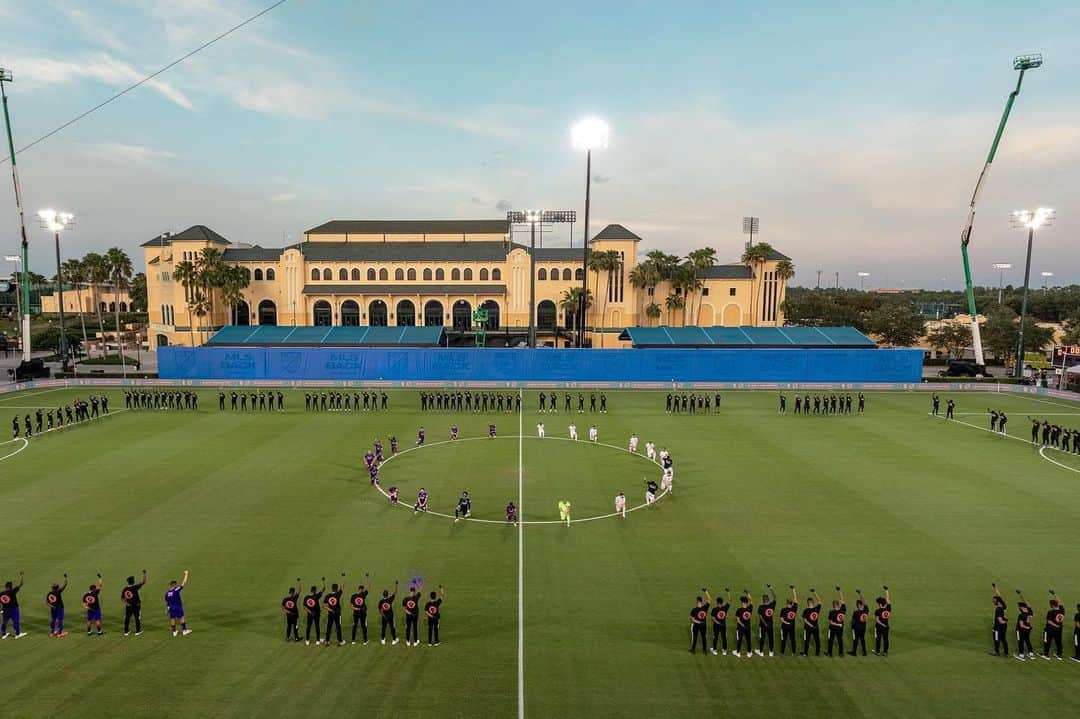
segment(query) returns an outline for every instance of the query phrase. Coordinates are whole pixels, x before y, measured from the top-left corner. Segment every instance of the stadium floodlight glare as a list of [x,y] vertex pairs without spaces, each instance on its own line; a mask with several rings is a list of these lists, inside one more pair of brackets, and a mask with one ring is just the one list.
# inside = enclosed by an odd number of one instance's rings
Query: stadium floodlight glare
[[0,81],[13,82],[13,77],[10,69],[0,67]]
[[1014,70],[1029,70],[1039,68],[1043,63],[1043,58],[1040,53],[1021,55],[1014,58],[1013,65]]
[[865,278],[870,276],[870,272],[858,272],[857,275],[860,279],[860,289],[861,291],[865,289]]
[[73,224],[74,216],[72,213],[64,212],[60,212],[50,209],[46,209],[38,212],[42,227],[55,234],[71,228]]
[[[529,347],[535,347],[536,341],[536,324],[535,295],[536,269],[536,224],[555,223],[573,223],[576,219],[576,211],[570,210],[529,210],[525,211],[507,211],[507,221],[511,224],[528,224],[530,228],[530,248],[529,252],[530,260],[529,325]],[[555,331],[557,345],[558,337],[558,330],[556,326]]]
[[1024,342],[1030,275],[1030,271],[1033,240],[1035,230],[1052,224],[1056,217],[1055,210],[1048,208],[1038,208],[1034,210],[1018,210],[1013,212],[1010,217],[1011,225],[1016,228],[1027,229],[1028,236],[1021,309],[1019,325],[1017,350],[1014,371],[1014,376],[1018,378],[1022,377],[1024,352],[1025,346]]
[[1017,210],[1012,213],[1012,223],[1014,227],[1025,228],[1033,230],[1052,223],[1056,216],[1056,210],[1049,208],[1038,208],[1034,210]]
[[604,149],[608,147],[610,128],[604,120],[594,116],[590,116],[579,121],[572,127],[571,134],[572,145],[575,149],[589,151],[599,149]]

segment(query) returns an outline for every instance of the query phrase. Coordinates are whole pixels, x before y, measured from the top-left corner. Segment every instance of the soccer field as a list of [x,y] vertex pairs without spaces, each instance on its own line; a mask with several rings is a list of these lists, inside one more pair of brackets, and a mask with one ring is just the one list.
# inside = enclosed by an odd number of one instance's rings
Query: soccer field
[[[1028,415],[1080,428],[1080,403],[1008,394],[956,393],[957,423],[930,416],[927,393],[868,393],[865,415],[804,417],[778,414],[776,392],[726,392],[718,413],[665,415],[663,392],[609,392],[607,414],[537,414],[535,391],[525,391],[522,413],[421,413],[416,392],[390,390],[390,412],[304,412],[302,391],[286,391],[287,412],[218,412],[216,390],[201,390],[200,411],[125,411],[121,391],[110,387],[111,416],[0,447],[0,513],[4,517],[0,582],[27,575],[20,598],[25,638],[0,642],[9,716],[296,716],[515,717],[522,701],[525,717],[706,716],[1005,716],[1052,709],[1059,716],[1080,712],[1080,666],[1072,661],[1071,619],[1080,595],[1080,457],[1030,447]],[[802,598],[815,587],[828,604],[841,584],[851,610],[858,587],[871,601],[887,583],[893,596],[892,648],[888,658],[689,656],[688,613],[701,587],[760,595],[768,582],[783,599],[792,583]],[[446,587],[440,646],[422,646],[380,645],[378,615],[368,616],[371,644],[323,647],[285,642],[280,602],[289,586],[338,581],[345,570],[346,598],[369,571],[375,593],[399,581],[397,628],[403,634],[400,604],[410,577]],[[1066,661],[1019,661],[990,657],[991,581],[997,581],[1007,596],[1012,627],[1018,586],[1034,604],[1037,651],[1050,587],[1064,598]],[[624,451],[631,433],[670,449],[676,466],[674,495],[622,517],[556,524],[558,500],[571,500],[575,521],[611,513],[613,496],[624,490],[632,508],[643,502],[643,477],[659,478],[660,468]],[[463,522],[392,506],[370,483],[361,457],[376,437],[396,436],[405,451],[382,466],[381,485],[399,487],[405,505],[425,486],[432,510],[449,515],[461,490],[469,490],[476,520]],[[2,422],[85,395],[86,389],[32,391],[0,397]],[[143,600],[144,635],[124,638],[119,593],[124,577],[149,570]],[[168,630],[162,594],[188,568],[192,575],[184,597],[192,635],[173,639]],[[67,638],[49,639],[45,591],[67,571]],[[106,635],[87,637],[79,599],[100,570]],[[986,408],[1006,410],[1011,439],[987,432]],[[594,423],[605,446],[565,440],[570,420],[584,439]],[[519,502],[524,522],[519,528],[500,521],[507,501]],[[420,425],[426,427],[428,446],[412,450]],[[460,426],[462,441],[448,442],[450,425]],[[536,439],[536,422],[545,422],[548,438]],[[497,423],[499,438],[487,439],[488,421]]]

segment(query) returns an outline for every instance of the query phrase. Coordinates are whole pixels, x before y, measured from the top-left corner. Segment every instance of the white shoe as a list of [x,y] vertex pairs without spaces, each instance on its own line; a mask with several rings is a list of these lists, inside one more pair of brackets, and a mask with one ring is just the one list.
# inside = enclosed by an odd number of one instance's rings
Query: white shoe
[[305,640],[305,644],[306,646],[310,646],[310,640]]
[[770,651],[769,653],[769,657],[773,657],[774,655],[773,651]]
[[1056,658],[1055,659],[1059,661],[1062,661],[1063,659],[1063,657],[1059,655],[1054,657]]
[[723,656],[727,656],[728,653],[726,649],[725,648],[722,652]]
[[356,643],[356,641],[354,640],[350,643],[353,645],[357,644]]
[[1025,656],[1021,654],[1018,654],[1014,656],[1014,658],[1020,661],[1026,661],[1026,660]]
[[384,645],[386,644],[386,640],[384,639],[382,639],[381,642],[382,645]]
[[189,629],[185,629],[181,632],[185,636],[191,634],[193,630]]
[[14,635],[15,640],[16,639],[24,637],[28,635],[26,632],[20,632]]
[[400,640],[395,638],[392,642],[393,645],[397,645],[399,641]]
[[737,651],[733,651],[733,656],[738,657],[740,657],[740,652],[736,650]]
[[762,651],[760,650],[755,650],[754,653],[759,656],[764,656]]
[[1043,655],[1042,658],[1047,661],[1050,661],[1050,656],[1048,655]]
[[135,636],[140,636],[143,632],[140,630],[135,632]]
[[1027,656],[1028,656],[1029,659],[1033,659],[1036,657],[1035,653],[1031,652],[1029,652]]
[[9,633],[5,633],[2,635],[0,635],[0,640],[7,639],[9,635],[7,634]]
[[718,655],[718,652],[714,649],[712,649],[710,650],[713,655]]
[[172,635],[173,637],[177,637],[178,636],[178,632],[174,631],[173,630]]

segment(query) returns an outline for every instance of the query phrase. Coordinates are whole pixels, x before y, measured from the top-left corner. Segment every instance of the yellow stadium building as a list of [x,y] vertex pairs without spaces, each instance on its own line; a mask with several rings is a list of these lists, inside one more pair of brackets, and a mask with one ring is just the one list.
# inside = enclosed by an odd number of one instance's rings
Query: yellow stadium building
[[[474,310],[486,309],[486,344],[499,347],[526,340],[530,313],[530,247],[513,240],[508,220],[333,220],[305,232],[304,242],[276,249],[233,243],[201,224],[175,234],[165,233],[143,244],[150,320],[149,339],[153,346],[202,344],[213,332],[227,325],[359,326],[445,326],[449,346],[474,344]],[[775,251],[752,266],[740,263],[714,265],[698,272],[699,289],[687,292],[665,280],[653,286],[635,287],[630,280],[635,267],[645,259],[638,250],[643,239],[619,224],[608,225],[592,238],[591,252],[616,252],[613,270],[587,273],[591,303],[586,316],[586,342],[595,347],[626,346],[616,338],[624,327],[638,325],[781,325],[786,279],[776,266],[789,258]],[[535,320],[538,342],[569,347],[578,326],[572,304],[566,300],[572,288],[580,288],[585,272],[582,248],[538,247],[535,251]],[[218,289],[205,293],[178,278],[209,248],[218,251],[224,263],[242,268],[249,280],[240,301],[229,307]]]

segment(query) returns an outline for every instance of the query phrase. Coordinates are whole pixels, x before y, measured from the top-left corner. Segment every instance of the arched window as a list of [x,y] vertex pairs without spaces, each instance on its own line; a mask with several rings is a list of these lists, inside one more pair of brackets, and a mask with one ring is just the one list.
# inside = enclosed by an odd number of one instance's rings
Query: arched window
[[108,311],[111,312],[115,312],[116,310],[116,306],[115,302],[110,302]]
[[318,300],[313,307],[313,326],[331,326],[332,322],[332,309],[330,303],[325,300]]
[[237,326],[250,326],[250,310],[248,304],[244,300],[240,300],[231,310],[230,314],[233,324]]
[[278,306],[271,300],[262,300],[259,304],[259,325],[268,325],[272,327],[278,324]]
[[568,268],[564,268],[562,272],[562,281],[572,281],[572,271]]
[[361,271],[357,268],[353,268],[351,271],[351,281],[361,281]]
[[251,271],[247,268],[243,268],[243,272],[246,280],[250,282],[252,278],[252,276]]
[[445,273],[442,268],[438,268],[435,272],[435,281],[444,281],[445,277]]
[[547,271],[543,268],[539,268],[537,275],[537,279],[541,281],[547,280]]
[[537,306],[537,313],[536,324],[538,329],[545,330],[552,330],[556,329],[557,311],[556,306],[554,302],[550,300],[543,300]]
[[360,318],[360,311],[358,303],[353,300],[347,300],[341,304],[341,326],[359,326]]
[[127,310],[127,306],[125,302],[119,302],[120,312],[126,312]]
[[369,268],[367,271],[367,281],[376,281],[376,270],[373,268]]
[[452,326],[455,331],[467,331],[471,329],[472,315],[472,311],[471,304],[465,300],[458,300],[453,304],[452,311]]
[[332,271],[328,268],[323,268],[322,279],[325,281],[331,281],[333,276]]
[[404,275],[404,270],[400,268],[395,270],[395,281],[404,281],[405,276]]
[[451,270],[451,281],[460,281],[461,277],[460,270],[456,268]]
[[407,271],[407,281],[415,281],[417,276],[414,268],[409,268]]
[[379,281],[388,281],[389,277],[388,270],[385,268],[381,268],[379,271]]
[[491,274],[491,279],[494,281],[501,281],[501,270],[498,268],[493,268]]
[[584,270],[581,268],[577,268],[574,273],[574,278],[576,281],[580,281],[584,280]]
[[262,281],[263,279],[263,273],[261,269],[255,269],[254,272],[254,280],[257,281]]
[[482,268],[479,272],[479,281],[487,281],[489,278],[489,274],[487,268]]
[[424,281],[432,281],[432,272],[430,268],[424,268],[422,275]]
[[311,280],[316,281],[320,280],[320,274],[319,270],[316,268],[311,270]]
[[267,281],[271,281],[275,280],[275,272],[273,268],[268,268],[265,273],[265,278]]
[[344,267],[339,269],[338,277],[339,281],[348,281],[348,272]]
[[463,280],[467,281],[471,281],[473,278],[473,271],[469,268],[465,268],[463,271]]
[[374,300],[369,304],[368,313],[368,322],[369,326],[379,326],[383,327],[387,326],[388,313],[386,304],[381,300]]
[[161,305],[160,310],[163,324],[168,324],[168,320],[165,305]]
[[560,276],[558,268],[551,268],[549,276],[552,281],[558,281]]
[[492,331],[498,330],[500,325],[500,309],[498,303],[494,300],[489,299],[480,304],[480,308],[486,310],[488,315],[488,319],[486,325],[486,329]]
[[440,327],[444,325],[443,308],[441,302],[434,300],[430,300],[425,304],[424,311],[424,326],[431,326]]
[[416,322],[416,313],[415,306],[410,300],[402,300],[398,302],[396,309],[396,322],[397,326],[415,326]]

